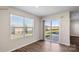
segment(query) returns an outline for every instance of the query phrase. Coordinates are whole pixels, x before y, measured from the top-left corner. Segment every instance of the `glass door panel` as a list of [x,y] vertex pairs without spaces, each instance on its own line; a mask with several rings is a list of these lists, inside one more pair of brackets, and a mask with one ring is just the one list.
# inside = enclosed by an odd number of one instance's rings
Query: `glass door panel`
[[56,19],[53,19],[52,21],[51,34],[51,39],[50,40],[56,43],[60,42],[59,41],[59,29],[60,21]]
[[45,36],[45,40],[50,40],[51,34],[51,20],[45,20],[45,28],[44,32]]

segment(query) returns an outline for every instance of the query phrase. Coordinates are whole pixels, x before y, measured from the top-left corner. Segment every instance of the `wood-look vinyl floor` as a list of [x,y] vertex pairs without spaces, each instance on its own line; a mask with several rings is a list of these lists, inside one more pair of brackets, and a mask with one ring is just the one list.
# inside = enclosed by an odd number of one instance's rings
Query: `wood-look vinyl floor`
[[12,51],[15,52],[78,52],[79,51],[79,47],[78,49],[79,46],[74,46],[75,45],[69,46],[62,45],[60,44],[52,43],[45,41],[38,41],[34,43],[23,47],[19,49]]

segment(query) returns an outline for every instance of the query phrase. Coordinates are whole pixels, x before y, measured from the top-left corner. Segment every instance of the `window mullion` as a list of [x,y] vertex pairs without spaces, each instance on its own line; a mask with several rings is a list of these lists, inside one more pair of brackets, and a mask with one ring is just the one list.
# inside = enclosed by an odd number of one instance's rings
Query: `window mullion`
[[26,38],[25,33],[25,18],[23,18],[23,22],[24,30],[23,32],[24,34],[23,33],[24,39]]

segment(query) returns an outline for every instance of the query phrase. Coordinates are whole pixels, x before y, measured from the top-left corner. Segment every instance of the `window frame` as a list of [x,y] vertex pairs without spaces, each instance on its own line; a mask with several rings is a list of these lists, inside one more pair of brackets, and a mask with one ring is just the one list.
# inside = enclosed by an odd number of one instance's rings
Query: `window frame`
[[[9,23],[10,27],[10,39],[12,40],[16,40],[16,39],[15,38],[11,39],[11,34],[12,36],[11,32],[11,28],[13,28],[11,25],[11,17],[14,16],[18,16],[23,18],[23,26],[25,30],[25,20],[27,19],[29,19],[33,20],[33,21],[32,25],[33,23],[32,30],[32,36],[30,37],[31,36],[27,36],[29,37],[25,36],[25,31],[24,29],[23,31],[24,33],[23,34],[23,39],[28,39],[35,37],[34,36],[34,18],[26,17],[19,15],[14,14],[10,14],[10,22],[9,20],[10,24]],[[18,40],[22,39],[22,38],[18,38],[17,40]]]

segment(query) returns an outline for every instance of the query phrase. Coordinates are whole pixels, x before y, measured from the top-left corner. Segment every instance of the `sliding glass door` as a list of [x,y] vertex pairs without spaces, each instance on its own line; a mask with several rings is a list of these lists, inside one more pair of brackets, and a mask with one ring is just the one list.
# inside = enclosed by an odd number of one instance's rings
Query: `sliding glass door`
[[44,39],[47,41],[58,43],[59,41],[59,32],[60,20],[54,19],[51,20],[49,19],[44,21],[46,22],[43,24],[45,24],[44,27]]

